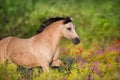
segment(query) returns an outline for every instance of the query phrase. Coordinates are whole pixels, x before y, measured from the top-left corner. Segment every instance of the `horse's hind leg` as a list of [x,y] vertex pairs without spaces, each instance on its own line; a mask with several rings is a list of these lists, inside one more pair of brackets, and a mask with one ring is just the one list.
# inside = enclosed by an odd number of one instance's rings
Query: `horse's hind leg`
[[0,42],[0,63],[4,63],[8,58],[7,47],[8,49],[8,43],[11,41],[12,37],[7,37],[9,38],[2,39]]
[[31,68],[28,69],[28,68],[23,67],[19,65],[18,64],[17,70],[18,74],[19,72],[23,78],[25,77],[30,78],[31,77],[33,73],[33,69]]
[[28,69],[28,73],[31,77],[33,74],[33,68],[29,68],[31,69]]
[[2,54],[0,51],[0,64],[3,64],[7,59],[6,57],[5,59],[5,54]]
[[0,64],[2,64],[6,61],[8,60],[6,59],[3,57],[2,58],[0,54]]

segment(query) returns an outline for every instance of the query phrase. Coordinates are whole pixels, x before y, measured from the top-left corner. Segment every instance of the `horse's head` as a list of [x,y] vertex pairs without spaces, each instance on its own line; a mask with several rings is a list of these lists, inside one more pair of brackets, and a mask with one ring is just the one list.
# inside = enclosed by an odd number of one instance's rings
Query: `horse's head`
[[70,40],[75,44],[79,44],[80,42],[80,40],[78,34],[76,32],[75,27],[72,22],[72,19],[68,17],[65,17],[67,18],[63,21],[63,25],[61,29],[62,29],[61,32],[63,37],[68,38],[66,39]]
[[[60,33],[61,33],[63,37],[68,38],[66,39],[70,40],[75,44],[81,43],[80,42],[80,41],[79,37],[76,32],[75,27],[72,22],[72,19],[69,17],[53,17],[55,18],[50,18],[43,22],[43,23],[40,28],[37,32],[37,34],[42,32],[47,26],[51,25],[53,26],[54,25],[57,23],[54,24],[52,25],[52,24],[53,23],[59,21],[57,24],[59,23],[60,23],[61,26],[59,27]],[[62,26],[61,24],[62,21]],[[58,26],[59,25],[57,25],[57,26]]]

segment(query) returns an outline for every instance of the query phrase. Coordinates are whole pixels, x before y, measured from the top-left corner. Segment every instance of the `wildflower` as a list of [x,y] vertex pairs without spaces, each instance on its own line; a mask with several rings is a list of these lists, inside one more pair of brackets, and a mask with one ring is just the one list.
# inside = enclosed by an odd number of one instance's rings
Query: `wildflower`
[[78,48],[79,52],[81,49],[79,46]]
[[102,50],[98,50],[97,53],[98,54],[102,54],[104,52]]
[[106,64],[107,67],[110,67],[110,64]]
[[82,64],[87,62],[87,60],[85,59],[79,59],[79,63],[83,63]]
[[109,52],[115,51],[114,50],[114,48],[113,47],[109,47]]
[[97,65],[93,65],[92,68],[93,71],[98,71],[98,69]]
[[66,53],[64,50],[63,52],[64,56]]
[[70,57],[72,58],[68,58],[68,62],[70,65],[74,62],[74,58]]
[[83,51],[79,46],[78,51],[79,49],[79,53],[82,53]]
[[114,41],[113,43],[112,41],[112,45],[115,45]]
[[93,53],[93,50],[89,50],[89,53]]
[[68,48],[68,51],[71,51],[71,48]]
[[61,48],[61,51],[64,52],[67,50],[65,48]]
[[75,52],[75,54],[78,54],[78,52]]
[[66,78],[64,77],[60,80],[66,80]]
[[92,57],[92,53],[90,53],[89,52],[88,57]]
[[101,72],[102,73],[99,69],[97,72],[98,77],[99,76],[101,76]]
[[94,43],[93,46],[96,47],[97,47],[97,43]]
[[101,72],[98,68],[99,63],[97,62],[96,61],[92,67],[91,66],[92,71],[96,72],[98,76],[101,76]]
[[118,46],[114,46],[115,50],[116,49],[120,48]]
[[120,56],[117,60],[118,63],[120,63]]
[[84,69],[86,67],[87,61],[83,59],[79,58],[77,61],[78,65],[78,69],[82,69],[80,68]]
[[120,41],[116,41],[116,45],[117,43],[119,46],[120,42]]
[[78,52],[80,53],[84,52],[82,51],[82,50]]
[[90,75],[88,75],[88,80],[91,80],[92,76]]
[[78,60],[81,56],[77,56]]
[[118,41],[118,39],[116,38],[114,38],[114,41]]
[[117,51],[117,53],[120,53],[120,48],[118,48]]

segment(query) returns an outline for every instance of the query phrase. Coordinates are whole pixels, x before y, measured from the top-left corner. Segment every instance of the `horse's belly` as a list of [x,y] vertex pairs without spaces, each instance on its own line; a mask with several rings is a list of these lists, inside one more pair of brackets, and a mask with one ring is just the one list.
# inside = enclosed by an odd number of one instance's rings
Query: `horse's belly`
[[11,61],[17,64],[25,67],[30,68],[34,67],[39,66],[37,57],[31,54],[27,53],[26,54],[24,53],[19,53],[12,55],[10,59],[11,60],[13,60]]

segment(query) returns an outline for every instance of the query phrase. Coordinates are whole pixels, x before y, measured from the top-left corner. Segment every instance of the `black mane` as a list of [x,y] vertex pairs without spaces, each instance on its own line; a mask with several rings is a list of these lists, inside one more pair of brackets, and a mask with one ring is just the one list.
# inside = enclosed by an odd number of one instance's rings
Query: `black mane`
[[63,24],[67,24],[68,22],[72,22],[71,18],[69,17],[53,17],[55,18],[50,18],[44,21],[43,22],[40,27],[38,31],[37,30],[37,34],[42,32],[47,26],[57,21],[61,20],[65,20]]

